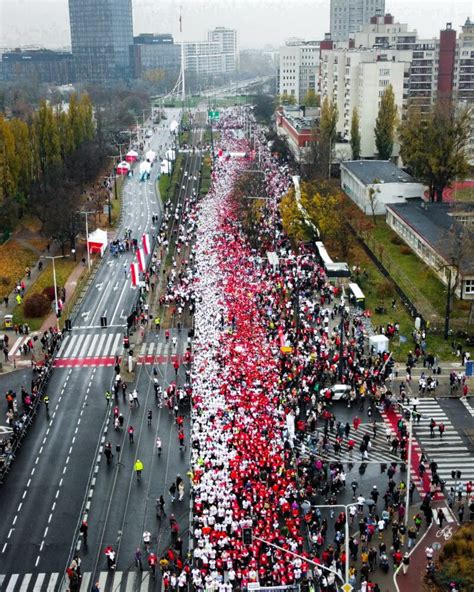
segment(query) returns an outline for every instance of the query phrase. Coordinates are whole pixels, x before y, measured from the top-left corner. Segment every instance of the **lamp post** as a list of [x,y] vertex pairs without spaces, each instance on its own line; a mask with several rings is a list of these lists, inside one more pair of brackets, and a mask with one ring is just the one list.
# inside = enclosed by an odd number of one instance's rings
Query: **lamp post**
[[406,500],[405,503],[406,508],[404,522],[406,528],[408,527],[409,505],[410,486],[411,472],[412,449],[413,431],[413,410],[406,406],[398,402],[399,407],[405,410],[409,413],[408,436],[407,466]]
[[349,527],[348,512],[348,508],[355,505],[353,502],[349,504],[321,505],[316,505],[312,507],[319,508],[328,508],[333,509],[338,507],[340,508],[344,508],[346,518],[345,523],[345,553],[346,557],[345,568],[345,582],[349,584],[349,540],[350,536]]
[[[253,538],[258,541],[268,545],[286,553],[294,556],[316,567],[327,571],[331,573],[340,580],[344,583],[342,576],[336,571],[321,564],[311,560],[306,557],[302,556],[295,552],[277,545],[259,537],[254,536]],[[329,507],[334,507],[333,505]]]
[[85,215],[86,233],[86,243],[87,257],[88,269],[90,273],[91,266],[90,257],[89,246],[89,242],[88,221],[88,214],[95,213],[92,211],[81,211],[80,213],[84,215]]
[[55,267],[55,259],[65,258],[63,254],[58,256],[44,256],[45,259],[49,259],[52,261],[53,271],[53,280],[55,300],[55,304],[56,324],[57,329],[59,332],[59,309],[58,300],[57,287]]

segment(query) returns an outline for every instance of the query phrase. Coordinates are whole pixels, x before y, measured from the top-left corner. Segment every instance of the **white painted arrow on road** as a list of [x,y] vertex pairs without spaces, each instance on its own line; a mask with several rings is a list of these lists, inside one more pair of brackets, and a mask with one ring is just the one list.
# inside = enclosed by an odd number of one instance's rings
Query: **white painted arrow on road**
[[102,291],[103,285],[104,282],[100,282],[102,283],[98,283],[97,282],[96,287],[100,293],[101,289]]
[[113,292],[114,291],[118,290],[119,286],[119,283],[117,282],[113,288]]

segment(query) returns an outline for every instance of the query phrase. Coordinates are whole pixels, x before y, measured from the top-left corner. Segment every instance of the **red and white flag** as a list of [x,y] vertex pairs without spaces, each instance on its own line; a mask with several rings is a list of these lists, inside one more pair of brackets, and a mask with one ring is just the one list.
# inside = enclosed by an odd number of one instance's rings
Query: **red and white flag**
[[130,268],[131,274],[131,278],[132,286],[137,286],[139,281],[139,273],[138,264],[136,263],[131,263]]
[[145,232],[142,236],[142,239],[143,249],[145,253],[145,255],[149,255],[151,251],[150,244],[150,239],[148,234],[146,233]]
[[140,272],[144,272],[145,270],[145,256],[144,252],[142,248],[139,248],[136,253],[137,255],[138,264]]

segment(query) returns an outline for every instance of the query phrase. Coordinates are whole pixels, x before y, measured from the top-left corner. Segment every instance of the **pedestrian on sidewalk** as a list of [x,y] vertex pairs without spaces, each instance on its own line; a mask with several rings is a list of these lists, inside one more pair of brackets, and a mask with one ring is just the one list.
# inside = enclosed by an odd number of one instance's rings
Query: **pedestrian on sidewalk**
[[403,575],[406,575],[407,572],[409,567],[410,561],[409,553],[407,552],[403,555],[402,564]]

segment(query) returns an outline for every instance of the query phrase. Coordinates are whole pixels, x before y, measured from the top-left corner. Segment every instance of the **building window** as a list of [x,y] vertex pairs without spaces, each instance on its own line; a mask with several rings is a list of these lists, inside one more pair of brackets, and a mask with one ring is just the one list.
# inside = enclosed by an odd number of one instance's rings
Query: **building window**
[[469,279],[464,281],[464,292],[467,296],[468,293],[469,295],[474,294],[474,279]]

